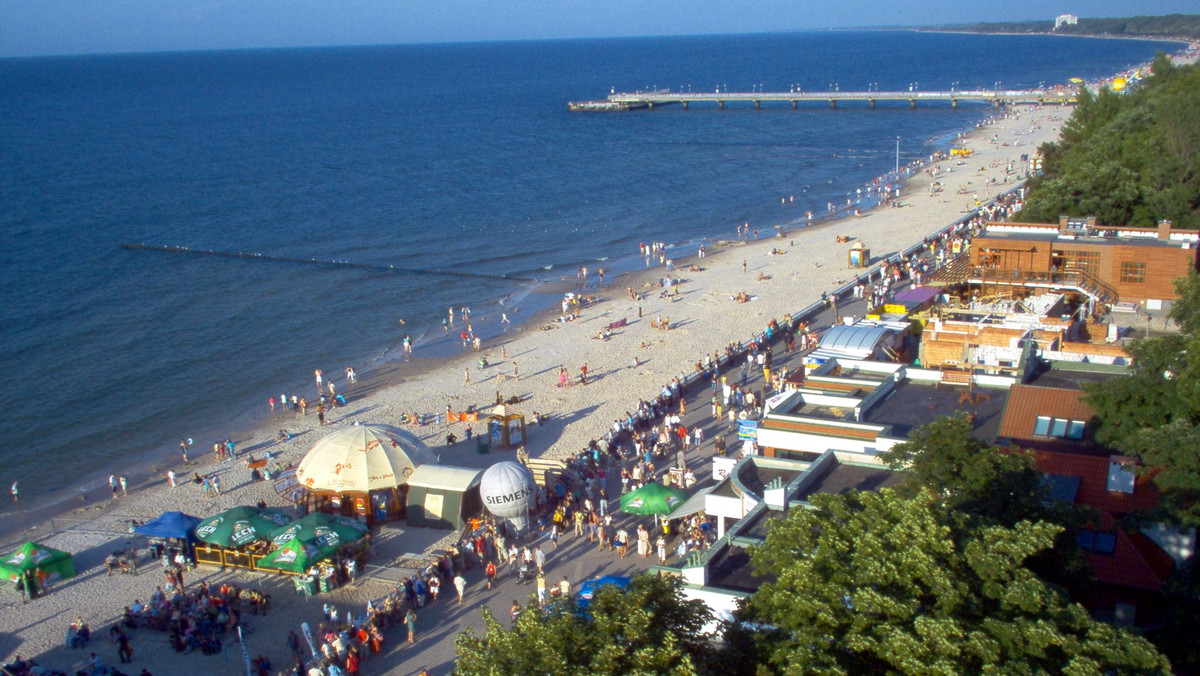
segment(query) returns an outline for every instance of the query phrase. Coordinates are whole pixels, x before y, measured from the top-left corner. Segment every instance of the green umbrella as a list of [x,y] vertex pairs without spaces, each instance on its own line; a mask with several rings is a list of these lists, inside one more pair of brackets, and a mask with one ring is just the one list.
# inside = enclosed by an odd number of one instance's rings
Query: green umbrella
[[203,542],[210,544],[228,548],[240,547],[265,537],[280,526],[291,522],[291,516],[283,511],[279,510],[239,506],[203,521],[195,529],[196,537]]
[[319,512],[313,512],[295,521],[271,531],[268,537],[275,546],[282,547],[295,539],[322,548],[329,546],[337,547],[343,544],[356,541],[366,536],[369,528],[360,521],[342,516],[337,516]]
[[282,547],[272,552],[258,562],[256,566],[259,569],[270,569],[287,571],[297,573],[302,573],[312,567],[316,562],[334,555],[338,548],[337,546],[321,547],[305,543],[298,539],[293,539]]
[[71,555],[65,552],[32,542],[26,542],[12,554],[0,561],[0,574],[12,581],[19,579],[23,574],[29,571],[39,572],[55,579],[74,577],[75,572]]
[[620,497],[620,508],[624,513],[643,515],[668,515],[687,500],[688,494],[683,490],[673,487],[665,486],[656,482],[651,482]]

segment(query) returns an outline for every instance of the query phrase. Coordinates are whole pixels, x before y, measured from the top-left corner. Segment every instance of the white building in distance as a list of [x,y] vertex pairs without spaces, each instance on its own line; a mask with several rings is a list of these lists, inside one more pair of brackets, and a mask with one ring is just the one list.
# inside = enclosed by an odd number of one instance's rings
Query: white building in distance
[[1056,30],[1063,25],[1076,25],[1078,21],[1078,17],[1076,15],[1066,14],[1056,16],[1054,29]]

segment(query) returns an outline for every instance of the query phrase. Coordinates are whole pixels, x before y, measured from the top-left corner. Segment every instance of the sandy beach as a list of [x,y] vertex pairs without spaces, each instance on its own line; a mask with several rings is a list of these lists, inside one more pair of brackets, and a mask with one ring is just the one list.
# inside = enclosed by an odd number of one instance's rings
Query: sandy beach
[[[338,365],[296,364],[298,375],[323,367],[349,402],[329,413],[327,425],[319,427],[314,404],[306,416],[277,412],[261,426],[234,435],[239,456],[273,454],[284,464],[295,463],[323,435],[356,422],[399,424],[403,413],[435,414],[491,406],[497,397],[519,396],[523,413],[547,416],[545,426],[529,428],[528,453],[533,458],[566,459],[600,436],[642,398],[652,398],[670,378],[693,371],[696,363],[731,342],[745,340],[772,319],[796,312],[854,278],[857,271],[848,269],[845,236],[870,248],[876,261],[901,252],[1016,185],[1021,154],[1034,154],[1041,143],[1054,139],[1070,108],[1019,108],[965,135],[960,144],[974,154],[919,166],[904,184],[897,206],[883,206],[816,227],[781,230],[758,223],[758,239],[736,242],[732,223],[725,243],[675,259],[673,274],[659,265],[605,279],[604,289],[591,274],[585,289],[568,279],[546,292],[576,291],[596,298],[574,322],[557,322],[557,312],[529,318],[475,352],[437,359],[417,359],[359,373],[358,384],[348,385]],[[134,485],[127,496],[111,499],[106,488],[62,509],[18,512],[4,533],[4,552],[29,539],[73,553],[79,574],[26,605],[13,593],[0,594],[0,660],[35,657],[45,666],[73,671],[84,667],[88,652],[62,648],[65,627],[78,615],[95,631],[94,649],[114,664],[117,647],[104,641],[108,627],[135,598],[146,599],[163,580],[160,565],[144,562],[142,574],[106,576],[102,561],[107,552],[146,540],[128,535],[130,522],[150,520],[165,510],[180,510],[203,518],[240,504],[284,504],[268,482],[253,483],[243,462],[214,463],[210,449],[196,448],[190,464],[166,462],[146,469],[150,480]],[[269,617],[253,617],[252,653],[269,656],[277,670],[287,665],[284,635],[302,621],[317,623],[324,595],[305,604],[281,578],[202,567],[190,574],[189,583],[223,581],[273,590],[277,608]],[[228,656],[175,655],[162,636],[143,631],[135,635],[135,674],[144,667],[154,673],[239,673],[241,657],[235,646]],[[478,467],[513,457],[511,453],[476,454],[474,442],[444,443],[449,432],[463,439],[465,423],[409,426],[447,465]],[[448,533],[388,525],[380,535],[381,546],[392,539],[391,551],[419,552],[436,545]],[[417,668],[395,629],[383,654],[366,663],[363,673],[412,673]],[[182,476],[220,472],[223,494],[208,499],[191,482],[170,489],[165,474],[168,468]],[[387,591],[384,585],[359,584],[327,595],[339,604],[356,608]],[[681,278],[678,297],[662,298],[657,280],[668,274]],[[582,365],[587,364],[588,384],[558,387],[560,366],[575,384]],[[471,318],[477,324],[500,322],[498,308]],[[462,613],[463,626],[481,626],[477,612]],[[597,337],[602,328],[625,319],[606,341]],[[669,332],[651,327],[658,317],[669,318]],[[274,441],[280,428],[293,433],[289,442]],[[731,299],[742,291],[753,298],[744,304]],[[492,365],[479,368],[481,355]],[[935,180],[942,191],[929,190]]]

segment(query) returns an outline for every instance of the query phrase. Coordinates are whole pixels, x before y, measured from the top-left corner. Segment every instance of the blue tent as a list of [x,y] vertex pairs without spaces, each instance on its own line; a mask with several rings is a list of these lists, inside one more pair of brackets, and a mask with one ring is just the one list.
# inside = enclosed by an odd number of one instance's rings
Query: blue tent
[[156,537],[167,538],[177,538],[191,540],[195,540],[194,531],[202,519],[176,511],[167,511],[152,521],[135,528],[135,533]]
[[578,594],[582,605],[586,606],[592,599],[595,592],[600,586],[607,585],[612,585],[623,589],[630,584],[632,578],[620,576],[604,576],[584,582],[580,587]]

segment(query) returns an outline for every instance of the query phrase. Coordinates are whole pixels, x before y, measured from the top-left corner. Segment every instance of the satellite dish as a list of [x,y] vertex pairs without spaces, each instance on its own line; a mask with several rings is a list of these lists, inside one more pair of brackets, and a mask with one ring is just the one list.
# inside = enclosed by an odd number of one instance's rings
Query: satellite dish
[[526,466],[514,461],[502,461],[488,468],[481,477],[479,488],[481,498],[488,511],[495,516],[508,519],[520,534],[528,528],[530,509],[536,505],[537,486],[532,473]]

